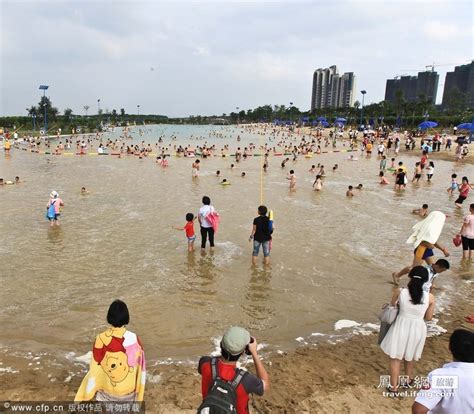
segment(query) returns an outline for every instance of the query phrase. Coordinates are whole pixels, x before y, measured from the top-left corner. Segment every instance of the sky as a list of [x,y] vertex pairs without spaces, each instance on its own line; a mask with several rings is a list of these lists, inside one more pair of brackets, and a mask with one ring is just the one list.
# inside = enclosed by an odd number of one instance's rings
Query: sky
[[49,85],[47,95],[61,112],[70,107],[77,114],[84,114],[84,105],[90,105],[89,114],[97,113],[97,99],[103,111],[124,108],[127,113],[137,113],[139,104],[141,114],[161,114],[173,117],[196,115],[217,115],[267,104],[289,105],[290,101],[302,111],[310,108],[313,71],[336,64],[340,72],[355,72],[358,100],[362,89],[366,90],[365,103],[383,101],[386,80],[400,74],[414,75],[432,63],[441,64],[435,69],[440,75],[437,102],[441,101],[446,72],[473,59],[473,5],[471,1],[429,0],[395,1],[391,0],[275,1],[121,1],[54,0],[44,1],[0,0],[0,115],[26,115],[26,108],[38,103],[41,95],[39,84]]

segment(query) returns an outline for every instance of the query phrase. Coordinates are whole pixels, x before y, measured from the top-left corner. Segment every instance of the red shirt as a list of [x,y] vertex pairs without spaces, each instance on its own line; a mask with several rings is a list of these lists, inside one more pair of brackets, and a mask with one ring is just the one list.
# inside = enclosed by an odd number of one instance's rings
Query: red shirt
[[[247,372],[242,379],[236,390],[237,403],[236,406],[237,414],[249,414],[248,402],[250,393],[254,393],[258,395],[263,395],[264,390],[262,380]],[[198,370],[202,377],[202,397],[205,398],[212,384],[211,357],[204,357],[200,359]],[[232,365],[225,364],[219,359],[217,359],[217,368],[218,374],[223,380],[232,381],[236,374],[236,368]]]
[[191,220],[189,223],[188,221],[184,227],[185,232],[186,230],[186,236],[189,238],[193,237],[195,235],[194,228],[194,224]]

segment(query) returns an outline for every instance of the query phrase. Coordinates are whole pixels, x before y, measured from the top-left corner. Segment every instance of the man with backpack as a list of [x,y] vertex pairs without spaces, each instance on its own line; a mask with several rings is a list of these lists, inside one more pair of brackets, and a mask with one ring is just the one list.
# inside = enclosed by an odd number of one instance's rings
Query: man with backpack
[[[221,342],[221,357],[202,357],[199,362],[198,371],[202,377],[201,385],[203,401],[198,410],[198,414],[249,414],[248,402],[250,393],[262,396],[269,388],[269,377],[257,352],[257,343],[255,338],[251,337],[248,331],[240,327],[232,327],[225,333]],[[252,356],[257,376],[236,367],[237,362],[244,352]]]

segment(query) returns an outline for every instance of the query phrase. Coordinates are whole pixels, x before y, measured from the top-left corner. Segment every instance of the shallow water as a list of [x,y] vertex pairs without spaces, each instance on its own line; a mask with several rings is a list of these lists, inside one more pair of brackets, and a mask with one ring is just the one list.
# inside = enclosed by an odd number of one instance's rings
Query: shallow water
[[[311,333],[333,333],[335,322],[342,319],[373,323],[379,306],[390,298],[390,273],[411,262],[411,248],[405,241],[417,219],[410,211],[425,202],[449,215],[441,240],[452,252],[453,273],[441,276],[438,284],[446,290],[445,301],[449,301],[449,291],[470,281],[460,264],[460,251],[452,247],[451,239],[460,227],[462,215],[446,192],[452,170],[463,176],[473,168],[436,160],[434,183],[411,186],[401,194],[378,184],[378,160],[361,158],[358,162],[349,162],[345,153],[323,154],[310,159],[300,158],[282,171],[279,157],[270,158],[270,168],[264,179],[264,203],[275,211],[275,228],[271,268],[250,267],[251,245],[248,238],[260,199],[260,157],[251,157],[230,171],[231,158],[212,158],[201,161],[201,177],[191,180],[191,159],[172,157],[167,170],[157,166],[153,159],[63,156],[38,155],[16,150],[7,158],[1,153],[0,176],[8,180],[19,174],[25,183],[0,188],[0,228],[2,239],[0,246],[0,322],[3,331],[0,347],[7,352],[46,352],[59,360],[72,351],[80,356],[90,349],[94,337],[103,327],[108,306],[116,297],[125,300],[131,312],[130,328],[142,337],[149,361],[171,359],[192,359],[213,349],[215,339],[230,325],[243,325],[270,349],[287,349],[320,337]],[[222,219],[213,254],[187,253],[184,233],[172,229],[171,225],[184,225],[186,212],[197,212],[202,195],[209,195]],[[50,228],[44,217],[49,191],[56,189],[65,203],[60,228]],[[311,191],[313,175],[306,171],[319,161],[326,166],[327,175],[322,193]],[[290,194],[285,174],[291,167],[297,171],[297,191]],[[346,185],[364,183],[364,189],[349,201],[345,196]],[[231,183],[229,187],[220,186],[214,174],[218,168]],[[415,158],[402,156],[408,166],[412,168]],[[86,186],[90,195],[80,195],[80,186]],[[235,146],[235,136],[242,132],[234,130],[230,146]],[[245,136],[243,142],[255,141],[255,136]],[[339,170],[333,174],[331,167],[339,163]]]

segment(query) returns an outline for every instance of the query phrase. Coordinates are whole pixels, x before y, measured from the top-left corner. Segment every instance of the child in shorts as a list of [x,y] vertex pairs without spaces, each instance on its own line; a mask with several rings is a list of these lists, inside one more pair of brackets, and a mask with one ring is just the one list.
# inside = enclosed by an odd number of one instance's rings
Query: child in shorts
[[188,243],[188,252],[193,252],[194,250],[194,242],[196,238],[195,232],[194,229],[194,221],[196,218],[193,213],[187,213],[186,216],[186,220],[187,222],[184,227],[181,227],[173,226],[174,229],[182,231],[185,230]]
[[459,187],[459,183],[458,185],[456,178],[457,180],[457,174],[452,174],[451,177],[451,184],[447,191],[450,195],[453,195],[454,191],[458,189]]

